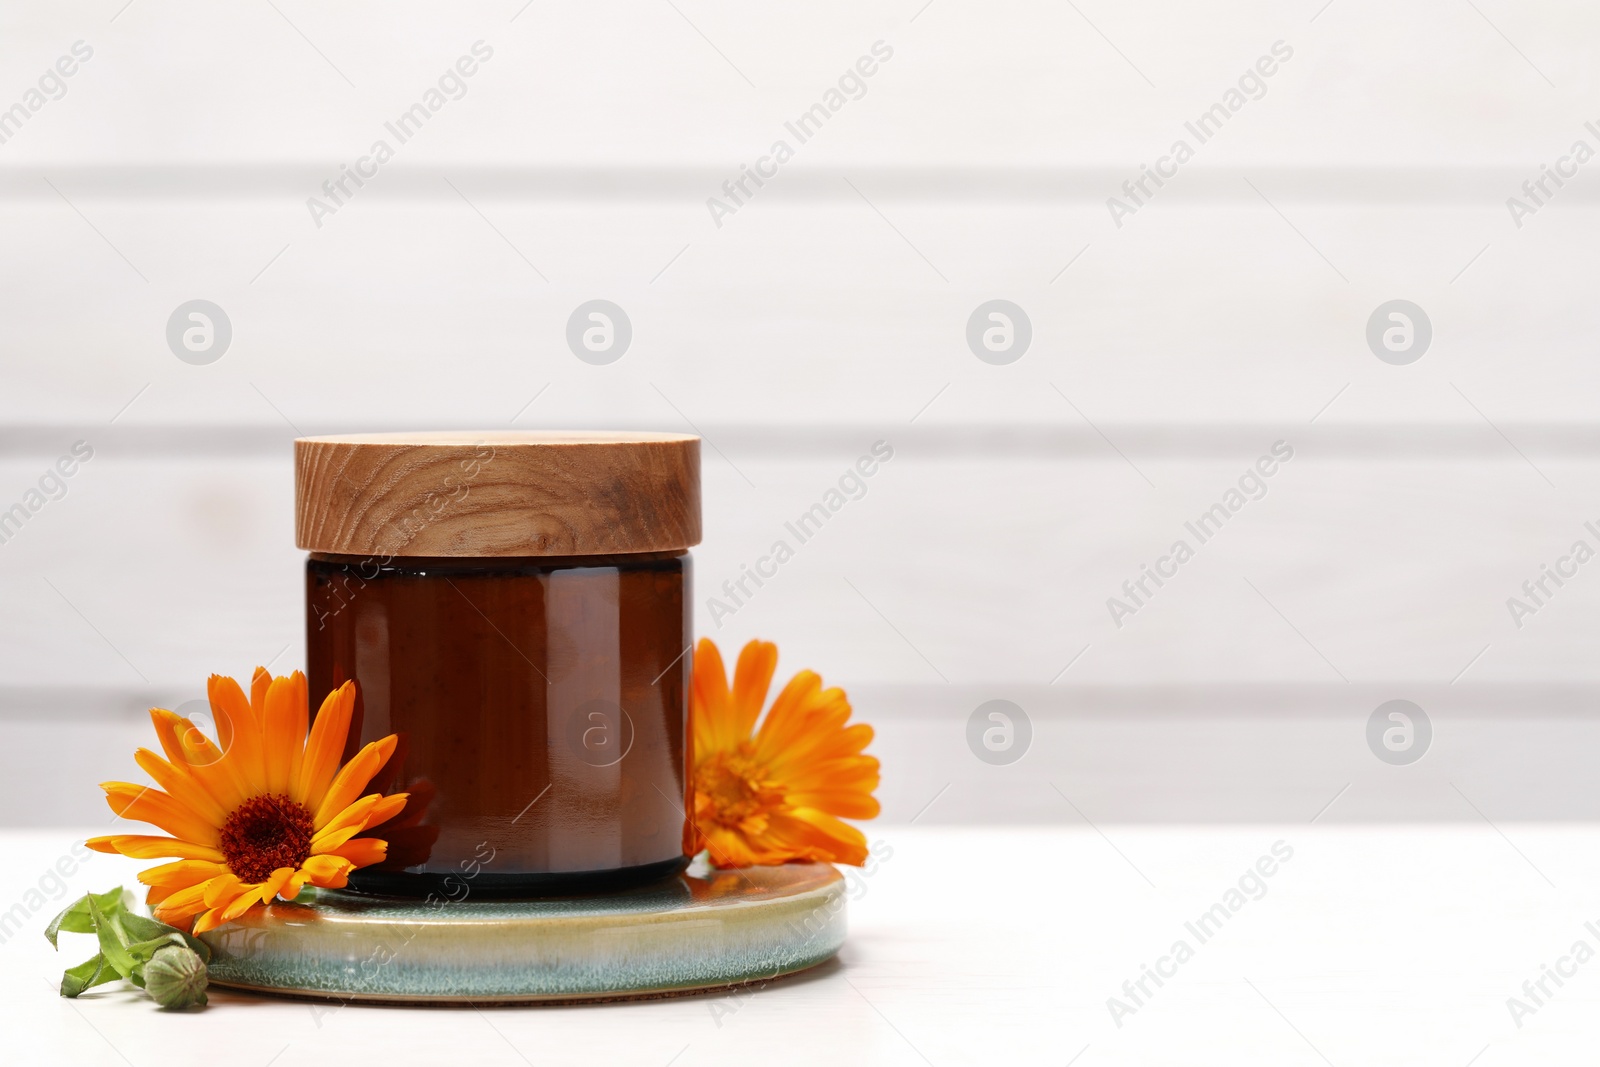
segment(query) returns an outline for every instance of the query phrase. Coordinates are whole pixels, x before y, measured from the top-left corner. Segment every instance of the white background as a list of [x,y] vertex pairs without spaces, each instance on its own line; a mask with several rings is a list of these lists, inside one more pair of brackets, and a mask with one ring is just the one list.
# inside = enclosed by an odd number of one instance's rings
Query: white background
[[[206,674],[302,664],[301,555],[293,546],[290,441],[298,433],[425,428],[639,427],[705,434],[706,542],[696,551],[700,629],[731,651],[754,635],[780,642],[782,672],[815,667],[878,727],[886,821],[957,822],[1444,820],[1584,819],[1600,813],[1592,778],[1596,562],[1517,627],[1505,602],[1600,518],[1593,282],[1596,185],[1586,169],[1517,228],[1505,203],[1600,118],[1593,74],[1600,15],[1581,3],[1002,3],[606,4],[212,4],[111,0],[0,10],[0,108],[17,101],[79,40],[94,56],[0,148],[0,508],[11,506],[80,439],[95,456],[0,552],[0,821],[77,826],[104,817],[95,781],[128,775],[147,707],[199,697]],[[880,439],[895,457],[747,606],[715,626],[703,603]],[[1135,616],[1116,626],[1105,604],[1280,439],[1295,458]],[[316,225],[306,203],[481,39],[494,54],[355,197]],[[1152,201],[1116,226],[1105,204],[1281,40],[1293,54]],[[1395,697],[1421,704],[1435,728],[1426,759],[1394,768],[1367,751],[1366,717]],[[1400,297],[1427,311],[1434,341],[1419,362],[1392,367],[1368,350],[1365,323],[1378,304]],[[627,309],[634,342],[619,362],[592,367],[565,346],[567,316],[594,297]],[[992,768],[967,750],[967,716],[996,697],[1025,709],[1034,737],[1023,760]],[[1019,361],[993,367],[967,349],[967,317],[996,297],[1026,309],[1034,339]],[[167,317],[197,297],[224,308],[234,336],[221,360],[192,367],[167,348]],[[784,130],[881,40],[894,54],[807,144]],[[783,136],[796,157],[719,227],[705,201]]]
[[[896,0],[370,3],[106,1],[0,6],[0,115],[80,40],[94,55],[0,147],[0,512],[80,440],[95,454],[0,550],[0,905],[30,917],[0,951],[11,1051],[22,1062],[300,1062],[308,1057],[665,1064],[754,1055],[770,1063],[1590,1063],[1595,978],[1584,971],[1520,1029],[1505,1004],[1600,917],[1593,886],[1599,561],[1583,568],[1518,627],[1506,602],[1600,521],[1595,239],[1600,199],[1592,162],[1517,226],[1505,202],[1600,124],[1600,9],[1570,0],[1191,2]],[[853,911],[840,961],[717,1015],[718,999],[500,1013],[351,1010],[324,1025],[305,1005],[218,995],[217,1010],[179,1020],[115,989],[72,1003],[49,994],[64,963],[37,935],[59,898],[127,880],[137,864],[97,855],[63,884],[50,875],[75,840],[111,821],[94,783],[133,774],[132,749],[151,740],[144,709],[198,698],[206,675],[302,665],[301,554],[293,547],[291,439],[305,432],[513,428],[647,428],[705,435],[706,542],[697,550],[698,628],[731,652],[755,635],[781,644],[780,673],[816,668],[877,728],[885,816],[868,834],[898,851]],[[1118,1029],[1105,1004],[1279,837],[1297,858],[1161,996]],[[745,607],[716,625],[704,603],[880,439],[895,456]],[[1121,627],[1105,603],[1280,440],[1294,458]],[[358,193],[317,226],[306,204],[480,40],[494,55]],[[1293,54],[1159,192],[1116,226],[1106,205],[1280,40]],[[567,317],[592,298],[624,307],[634,341],[615,364],[591,366],[566,347]],[[1433,737],[1421,761],[1395,767],[1368,750],[1367,718],[1392,698],[1424,707]],[[1367,347],[1368,316],[1395,298],[1424,308],[1434,339],[1416,363],[1390,366]],[[990,366],[967,348],[968,317],[993,298],[1024,308],[1033,342],[1015,363]],[[968,716],[994,698],[1025,709],[1032,744],[1009,766],[982,763],[967,746]],[[167,346],[168,317],[195,298],[224,308],[233,340],[215,363],[188,365]],[[894,53],[805,145],[784,130],[880,40]],[[783,136],[795,158],[718,227],[705,202]]]

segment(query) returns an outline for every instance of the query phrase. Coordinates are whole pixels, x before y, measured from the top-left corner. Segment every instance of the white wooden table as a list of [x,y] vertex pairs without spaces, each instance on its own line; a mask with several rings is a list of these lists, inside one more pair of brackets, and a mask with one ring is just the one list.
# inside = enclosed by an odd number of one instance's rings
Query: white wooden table
[[[81,935],[58,958],[39,934],[56,905],[39,910],[0,945],[0,1025],[8,1063],[265,1065],[269,1063],[695,1064],[709,1062],[927,1064],[1388,1064],[1495,1065],[1593,1062],[1600,961],[1565,960],[1578,940],[1600,949],[1600,867],[1600,830],[1581,825],[1134,827],[1081,825],[1053,829],[875,827],[885,857],[873,875],[855,885],[850,938],[837,963],[751,993],[600,1006],[488,1010],[344,1007],[216,993],[203,1014],[173,1017],[115,986],[70,1003],[53,992],[61,968],[91,953]],[[75,839],[65,832],[12,832],[5,835],[0,901],[19,904]],[[95,855],[68,880],[71,894],[132,880],[132,862]],[[1521,989],[1547,966],[1575,972],[1537,1006]],[[1244,880],[1247,893],[1230,901],[1227,893],[1280,842],[1270,876]],[[1139,982],[1146,964],[1170,974],[1132,1000],[1122,984]],[[1517,1025],[1506,1003],[1514,995],[1535,1009]],[[1218,903],[1238,908],[1200,928],[1199,918]],[[1180,939],[1193,950],[1181,963],[1170,952]],[[1135,1009],[1113,1020],[1111,996]]]

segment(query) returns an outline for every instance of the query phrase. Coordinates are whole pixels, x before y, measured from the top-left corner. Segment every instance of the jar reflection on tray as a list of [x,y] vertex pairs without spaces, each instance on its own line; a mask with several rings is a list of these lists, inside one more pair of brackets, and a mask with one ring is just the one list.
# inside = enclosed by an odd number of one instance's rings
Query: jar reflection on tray
[[[399,745],[371,789],[412,794],[406,812],[372,833],[389,841],[389,858],[351,876],[357,889],[411,895],[576,892],[635,884],[682,870],[688,759],[687,715],[692,617],[690,545],[699,540],[698,439],[671,435],[417,435],[313,439],[297,442],[301,546],[312,550],[306,568],[309,684],[317,695],[355,678],[359,694],[347,757],[363,744],[393,733]],[[581,551],[619,547],[649,551]]]

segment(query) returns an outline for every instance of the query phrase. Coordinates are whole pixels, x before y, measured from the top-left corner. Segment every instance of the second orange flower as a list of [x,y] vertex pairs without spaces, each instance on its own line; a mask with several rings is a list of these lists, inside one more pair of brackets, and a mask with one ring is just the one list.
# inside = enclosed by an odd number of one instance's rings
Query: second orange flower
[[737,867],[812,860],[862,865],[868,856],[865,835],[841,818],[870,819],[881,810],[873,794],[879,782],[879,761],[863,751],[875,736],[870,724],[846,724],[853,710],[841,688],[824,689],[817,673],[802,670],[787,683],[757,727],[777,663],[776,645],[753,640],[739,653],[731,690],[721,655],[714,642],[702,638],[695,650],[691,699],[692,767],[691,855],[705,849],[717,867]]

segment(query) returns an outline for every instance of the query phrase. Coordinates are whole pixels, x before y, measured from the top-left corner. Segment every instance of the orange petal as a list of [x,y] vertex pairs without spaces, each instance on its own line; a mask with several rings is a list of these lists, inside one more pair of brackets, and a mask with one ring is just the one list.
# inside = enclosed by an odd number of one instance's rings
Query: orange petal
[[156,918],[174,925],[179,925],[189,917],[205,910],[204,894],[207,883],[200,883],[168,894],[155,906]]
[[736,741],[749,737],[762,710],[777,663],[778,655],[776,645],[753,639],[744,646],[737,661],[733,691],[733,703],[734,713],[728,725]]
[[302,864],[302,869],[309,877],[309,881],[314,885],[325,888],[342,888],[346,886],[349,872],[354,868],[354,864],[346,858],[329,855],[313,855]]
[[398,815],[405,809],[410,793],[399,793],[384,797],[377,802],[369,813],[365,822],[364,829],[369,829],[380,826]]
[[167,794],[152,787],[141,786],[130,783],[108,782],[100,785],[106,792],[108,804],[117,815],[132,820],[150,823],[176,837],[214,846],[220,842],[218,828]]
[[211,909],[203,913],[195,920],[192,933],[196,935],[206,932],[222,924],[223,920],[221,909]]
[[286,900],[295,900],[310,877],[302,868],[294,872],[284,885],[278,890],[278,895]]
[[326,697],[312,724],[295,788],[290,796],[314,811],[319,808],[336,773],[345,747],[356,696],[355,683],[348,681]]
[[336,855],[348,860],[357,868],[367,866],[381,861],[386,857],[387,843],[377,838],[356,838],[346,842],[337,848],[328,850],[328,854]]
[[708,638],[702,638],[696,646],[692,665],[691,720],[694,749],[697,758],[703,758],[735,744],[731,730],[725,730],[726,721],[732,713],[732,698],[729,691],[724,664],[716,644]]
[[[773,759],[786,755],[792,746],[806,744],[820,724],[818,719],[831,702],[824,697],[819,674],[804,669],[790,679],[773,703],[756,736],[755,745],[757,753],[764,758]],[[844,704],[840,721],[848,717],[848,704]]]
[[245,886],[244,891],[230,903],[218,907],[221,922],[226,922],[235,920],[256,906],[272,899],[276,895],[277,889],[294,873],[292,868],[279,868],[263,883]]
[[773,812],[765,818],[746,821],[760,826],[758,831],[727,827],[707,828],[708,847],[713,863],[720,867],[779,864],[799,860],[827,861],[858,865],[864,862],[867,856],[865,837],[859,830],[815,809],[788,809]]
[[291,794],[298,782],[301,768],[304,758],[306,742],[309,734],[309,704],[308,683],[305,675],[298,670],[289,675],[293,691],[291,695],[291,706],[294,710],[290,765],[285,791]]
[[247,795],[254,791],[248,787],[264,785],[265,780],[263,742],[260,726],[243,691],[235,680],[229,677],[213,674],[208,678],[208,696],[217,727],[221,750]]
[[717,826],[706,827],[704,843],[714,865],[725,868],[734,867],[746,867],[756,865],[759,861],[742,834],[730,828]]
[[875,729],[867,723],[858,722],[846,726],[831,738],[825,741],[825,747],[831,756],[861,755],[866,747],[871,743],[875,736]]
[[111,835],[91,838],[86,841],[86,846],[92,850],[104,853],[118,853],[129,857],[145,859],[152,858],[175,857],[186,859],[205,860],[221,863],[225,859],[220,850],[214,847],[168,837],[140,835]]
[[[190,761],[190,749],[183,744],[183,734],[193,727],[189,720],[169,710],[161,708],[150,708],[150,713],[154,727],[166,757],[171,762],[178,765],[187,765]],[[221,751],[216,750],[214,756],[220,759]],[[199,740],[204,741],[203,735]]]
[[203,888],[202,900],[207,907],[214,908],[223,907],[251,887],[243,882],[230,871],[225,871],[206,883]]
[[211,824],[220,826],[226,819],[227,813],[212,795],[190,774],[174,766],[147,749],[139,748],[135,754],[135,762],[152,777],[160,787],[180,803]]
[[263,903],[265,896],[265,888],[258,886],[248,890],[225,907],[221,911],[223,921],[231,921],[238,918],[251,909]]
[[185,859],[165,864],[142,871],[137,876],[139,881],[149,886],[169,890],[181,889],[207,881],[227,870],[222,864],[210,861]]
[[873,792],[879,783],[879,764],[875,757],[864,755],[855,755],[839,758],[818,760],[793,770],[785,779],[789,801],[794,806],[810,806],[796,799],[797,794],[812,792],[852,791]]
[[796,794],[790,794],[787,799],[796,806],[815,809],[837,817],[856,819],[869,819],[877,817],[881,811],[881,804],[868,792],[840,790],[839,791]]
[[370,794],[361,798],[335,814],[312,838],[311,845],[314,852],[326,852],[336,848],[367,827],[373,812],[385,798],[378,794]]
[[246,798],[237,781],[222,763],[223,753],[189,720],[165,709],[152,708],[150,712],[158,738],[169,762],[190,774],[218,803],[223,810],[232,811]]
[[373,777],[387,761],[397,745],[397,736],[392,734],[382,739],[368,744],[340,771],[331,784],[316,811],[313,821],[315,826],[321,826],[357,799]]
[[871,727],[864,724],[845,727],[852,710],[842,691],[837,689],[812,689],[791,705],[778,700],[755,741],[756,757],[765,762],[775,778],[787,782],[803,777],[807,769],[818,762],[857,754],[873,738]]
[[266,668],[258,665],[253,673],[251,682],[250,703],[252,712],[257,721],[265,722],[266,694],[274,678]]
[[862,865],[867,857],[866,839],[861,831],[824,812],[802,808],[772,814],[765,841],[773,848],[792,854],[794,858],[803,858],[855,865]]
[[274,794],[290,795],[295,783],[296,755],[303,750],[307,732],[307,707],[304,675],[296,672],[290,676],[273,679],[263,695],[262,721],[264,733],[264,759],[267,791]]
[[293,867],[280,867],[275,870],[267,880],[264,886],[263,901],[270,902],[284,887],[293,876],[297,873],[297,869]]

